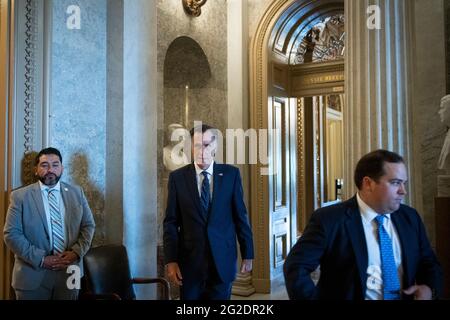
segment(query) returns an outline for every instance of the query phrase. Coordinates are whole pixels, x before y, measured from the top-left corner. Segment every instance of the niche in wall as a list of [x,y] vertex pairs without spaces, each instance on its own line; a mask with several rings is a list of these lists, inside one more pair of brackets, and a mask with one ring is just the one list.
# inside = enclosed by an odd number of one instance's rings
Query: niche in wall
[[210,97],[212,93],[209,85],[211,78],[211,69],[206,55],[204,51],[198,43],[190,37],[183,36],[175,39],[170,45],[167,51],[164,66],[164,109],[165,129],[169,124],[176,123],[180,124],[189,129],[193,126],[193,121],[196,120],[208,121],[213,107],[210,102]]

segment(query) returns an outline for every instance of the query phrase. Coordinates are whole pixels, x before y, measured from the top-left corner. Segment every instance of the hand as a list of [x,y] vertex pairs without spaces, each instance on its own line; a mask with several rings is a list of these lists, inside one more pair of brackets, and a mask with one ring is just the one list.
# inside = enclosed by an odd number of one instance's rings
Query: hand
[[240,273],[247,273],[252,271],[252,259],[243,259],[241,265]]
[[60,270],[66,267],[60,256],[55,255],[51,255],[49,256],[44,257],[43,266],[43,267],[47,269],[57,271],[55,270]]
[[169,262],[166,266],[166,272],[170,282],[174,283],[177,285],[182,286],[183,284],[182,279],[183,281],[183,277],[181,274],[180,267],[179,267],[177,262]]
[[78,260],[79,260],[79,256],[73,251],[64,251],[63,253],[59,254],[58,255],[66,266],[67,268],[70,264],[71,265]]
[[426,285],[414,285],[402,291],[407,295],[411,295],[414,294],[414,299],[417,300],[431,300],[432,298],[432,290]]

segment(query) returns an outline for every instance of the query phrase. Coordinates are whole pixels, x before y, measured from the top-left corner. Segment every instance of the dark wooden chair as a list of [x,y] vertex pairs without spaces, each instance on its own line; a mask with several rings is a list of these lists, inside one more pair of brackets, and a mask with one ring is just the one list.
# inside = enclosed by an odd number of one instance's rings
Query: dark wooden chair
[[128,257],[126,248],[122,245],[106,245],[90,249],[83,259],[85,277],[80,295],[80,299],[111,300],[134,300],[136,296],[134,291],[133,284],[159,284],[161,289],[161,299],[169,300],[170,295],[168,281],[163,278],[135,278],[131,277]]

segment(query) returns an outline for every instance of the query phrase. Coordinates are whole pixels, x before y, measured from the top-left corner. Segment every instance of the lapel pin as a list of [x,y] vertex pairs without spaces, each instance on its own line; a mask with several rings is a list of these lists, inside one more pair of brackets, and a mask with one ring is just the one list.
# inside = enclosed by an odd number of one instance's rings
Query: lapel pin
[[217,175],[222,176],[223,176],[223,173],[220,173]]
[[64,188],[64,191],[68,191],[68,188]]

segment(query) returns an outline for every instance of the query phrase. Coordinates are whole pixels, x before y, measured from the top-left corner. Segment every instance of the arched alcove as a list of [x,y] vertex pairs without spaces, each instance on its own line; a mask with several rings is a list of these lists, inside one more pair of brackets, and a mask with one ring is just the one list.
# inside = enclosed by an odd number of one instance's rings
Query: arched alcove
[[[172,131],[169,127],[180,129],[183,127],[188,130],[194,125],[194,121],[200,121],[221,128],[226,124],[222,118],[223,108],[216,102],[226,99],[225,89],[217,87],[214,75],[217,79],[217,74],[214,74],[207,56],[200,44],[192,38],[187,36],[181,36],[170,42],[164,58],[163,81],[163,111],[164,115],[163,138],[164,146],[162,152],[163,159],[160,174],[163,184],[161,205],[165,208],[167,201],[167,189],[169,172],[177,167],[166,164],[166,149],[170,150],[174,143],[170,142],[170,135]],[[162,241],[162,222],[164,218],[164,212],[160,212],[158,231],[159,237]],[[160,254],[159,267],[161,277],[164,273],[164,268],[161,245],[159,249]],[[171,291],[172,297],[179,297],[179,288],[174,286]],[[177,163],[178,167],[183,167],[183,163]],[[185,150],[186,155],[191,151]],[[190,155],[185,160],[190,160]]]
[[192,126],[194,120],[202,120],[206,122],[210,113],[212,107],[210,102],[211,90],[210,86],[211,74],[211,69],[206,55],[200,44],[190,37],[183,36],[175,39],[170,45],[167,51],[164,63],[164,109],[165,129],[169,124],[178,123],[188,128]]

